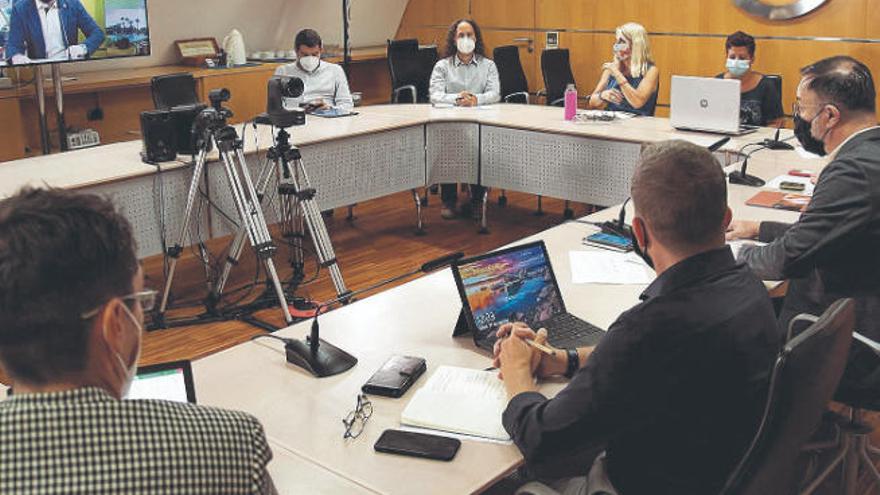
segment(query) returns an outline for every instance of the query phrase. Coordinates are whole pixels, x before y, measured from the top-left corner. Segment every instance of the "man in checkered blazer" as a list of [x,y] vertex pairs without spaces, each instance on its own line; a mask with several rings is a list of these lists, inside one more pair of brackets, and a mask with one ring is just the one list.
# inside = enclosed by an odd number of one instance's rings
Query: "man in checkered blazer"
[[260,423],[245,413],[157,400],[123,400],[135,372],[140,351],[144,309],[154,301],[155,291],[145,291],[129,223],[101,197],[57,190],[25,190],[0,203],[0,365],[13,381],[14,396],[0,403],[0,494],[275,494],[275,489],[266,467],[272,456]]

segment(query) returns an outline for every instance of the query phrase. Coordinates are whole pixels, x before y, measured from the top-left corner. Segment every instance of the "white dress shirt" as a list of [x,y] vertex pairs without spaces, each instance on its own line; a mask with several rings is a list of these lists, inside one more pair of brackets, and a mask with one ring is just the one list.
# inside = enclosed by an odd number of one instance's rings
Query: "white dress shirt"
[[301,98],[293,99],[285,99],[285,107],[297,106],[300,101],[306,103],[320,99],[336,108],[347,111],[351,111],[354,105],[345,73],[341,66],[321,60],[317,68],[312,72],[307,72],[300,67],[298,63],[287,64],[278,68],[274,75],[283,76],[296,76],[304,81],[304,92]]
[[47,56],[46,60],[65,60],[69,57],[66,52],[67,48],[60,19],[59,10],[57,2],[53,2],[47,11],[44,3],[40,0],[34,0],[40,19]]
[[493,61],[480,55],[475,55],[469,63],[465,64],[456,56],[449,57],[439,60],[434,67],[430,81],[430,99],[432,103],[444,103],[455,104],[457,98],[462,91],[466,91],[476,96],[479,106],[494,103],[500,101],[500,83],[497,68]]

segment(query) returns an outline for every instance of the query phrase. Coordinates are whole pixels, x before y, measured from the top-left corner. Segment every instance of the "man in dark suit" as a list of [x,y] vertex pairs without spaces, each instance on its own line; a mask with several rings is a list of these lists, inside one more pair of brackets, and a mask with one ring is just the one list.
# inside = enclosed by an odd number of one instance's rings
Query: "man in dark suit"
[[[78,0],[17,0],[13,5],[6,48],[6,54],[13,64],[25,64],[35,60],[75,60],[87,58],[97,50],[105,38],[105,34]],[[79,30],[86,36],[85,42],[81,44],[77,41]]]
[[[850,57],[838,56],[822,60],[803,68],[794,111],[795,135],[807,151],[832,158],[819,175],[811,201],[796,223],[788,224],[773,222],[733,222],[727,238],[755,238],[770,244],[760,247],[745,247],[739,256],[758,276],[768,280],[790,279],[790,284],[779,318],[779,325],[786,331],[793,316],[803,313],[819,315],[834,301],[841,298],[855,298],[857,310],[856,332],[876,341],[880,338],[880,130],[875,112],[875,86],[868,66]],[[880,384],[880,359],[872,349],[856,341],[850,352],[849,363],[838,391],[876,391]]]

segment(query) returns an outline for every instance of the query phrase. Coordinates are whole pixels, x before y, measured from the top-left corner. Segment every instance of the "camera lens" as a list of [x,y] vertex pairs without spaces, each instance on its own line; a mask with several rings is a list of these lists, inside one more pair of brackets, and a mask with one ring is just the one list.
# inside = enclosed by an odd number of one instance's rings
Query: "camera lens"
[[213,102],[224,102],[229,100],[231,96],[230,91],[226,88],[222,88],[218,89],[214,89],[209,92],[209,100]]
[[289,77],[283,82],[282,87],[282,93],[283,97],[290,98],[297,98],[303,94],[304,90],[304,84],[303,80],[297,77]]

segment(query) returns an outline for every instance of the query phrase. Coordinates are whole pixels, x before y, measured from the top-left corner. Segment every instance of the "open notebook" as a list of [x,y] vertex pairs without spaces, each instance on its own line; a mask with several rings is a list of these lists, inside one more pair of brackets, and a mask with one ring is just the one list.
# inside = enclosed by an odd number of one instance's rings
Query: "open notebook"
[[497,371],[485,371],[449,366],[440,366],[432,375],[424,386],[418,389],[401,415],[401,425],[437,430],[505,441],[511,440],[502,425],[502,414],[507,404],[507,397],[502,383],[497,376]]

